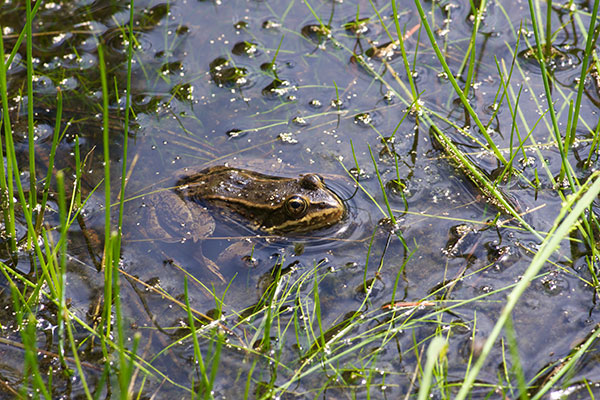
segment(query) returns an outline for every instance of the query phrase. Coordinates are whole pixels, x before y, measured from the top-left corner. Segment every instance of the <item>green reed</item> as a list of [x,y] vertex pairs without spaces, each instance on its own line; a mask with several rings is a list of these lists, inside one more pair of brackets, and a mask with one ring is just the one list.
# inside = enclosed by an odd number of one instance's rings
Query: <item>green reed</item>
[[[596,29],[596,16],[598,9],[599,1],[595,0],[593,9],[587,34],[586,49],[583,61],[581,67],[580,79],[577,92],[577,98],[575,106],[570,102],[568,117],[567,129],[564,140],[559,130],[557,118],[555,110],[552,104],[552,93],[548,79],[548,73],[542,51],[542,44],[536,20],[534,8],[532,0],[529,0],[529,7],[535,38],[537,59],[542,73],[542,77],[546,96],[549,106],[549,110],[556,142],[562,161],[562,167],[560,173],[560,177],[566,176],[572,192],[575,192],[581,186],[576,177],[574,176],[573,169],[568,160],[568,153],[576,135],[577,123],[579,119],[580,106],[583,92],[589,57],[592,52],[594,33]],[[598,226],[598,222],[593,212],[589,212],[589,217],[582,220],[583,226],[580,230],[589,246],[596,255],[596,245],[593,230],[590,224]],[[551,38],[546,37],[547,43]]]
[[[59,339],[58,346],[58,350],[62,365],[67,366],[64,360],[65,348],[64,344],[65,330],[65,320],[67,308],[66,305],[66,249],[67,241],[61,239],[57,247],[59,254],[55,271],[57,276],[58,302],[58,333]],[[67,223],[66,206],[64,182],[64,175],[63,171],[58,171],[56,178],[58,193],[59,216],[60,222],[60,238],[66,238],[68,225]]]
[[426,356],[427,358],[423,373],[423,377],[420,386],[417,399],[420,400],[425,400],[429,398],[429,395],[432,384],[432,377],[434,373],[434,370],[439,358],[447,351],[447,342],[438,335],[431,340],[428,347]]
[[193,344],[195,361],[198,366],[201,380],[204,397],[206,399],[210,398],[210,394],[212,390],[212,386],[210,384],[205,364],[200,348],[195,325],[195,320],[192,314],[188,291],[188,280],[186,276],[184,279],[184,295],[186,307],[187,307],[188,321]]
[[36,226],[36,234],[39,234],[43,222],[50,186],[52,179],[52,174],[54,167],[54,162],[57,146],[59,141],[62,118],[63,101],[62,100],[62,92],[59,87],[57,91],[56,110],[56,118],[52,141],[51,150],[49,156],[48,167],[47,172],[42,190],[42,199],[40,203],[40,209],[37,215]]
[[[65,329],[81,382],[88,399],[92,398],[78,354],[76,341],[72,329],[69,311],[66,301],[67,274],[66,259],[67,234],[69,225],[66,208],[66,201],[64,179],[64,175],[62,171],[58,171],[56,178],[57,184],[60,221],[60,241],[57,247],[59,252],[58,263],[55,257],[55,269],[57,273],[58,302],[59,338],[59,352],[61,359],[65,351],[64,341],[65,335]],[[66,364],[63,359],[63,364],[66,370]]]
[[377,164],[372,151],[371,147],[369,145],[369,153],[371,157],[377,177],[382,191],[382,196],[388,212],[387,216],[391,221],[393,225],[396,225],[397,223],[390,204],[386,193],[385,186],[381,178],[381,175],[377,166]]
[[471,1],[471,8],[474,18],[474,25],[471,34],[469,44],[466,50],[465,57],[463,64],[458,70],[460,75],[468,59],[468,70],[463,91],[464,96],[468,97],[470,89],[472,85],[474,77],[473,78],[476,55],[476,39],[483,16],[483,13],[486,8],[486,1],[482,0],[479,5],[479,9],[476,9],[474,4]]
[[552,52],[552,22],[551,24],[552,18],[552,0],[547,0],[546,8],[547,14],[546,12],[546,17],[545,46],[545,50],[544,54],[546,59],[550,59]]
[[[2,30],[0,28],[0,92],[2,103],[2,114],[5,138],[6,142],[4,148],[6,151],[6,171],[5,169],[4,162],[0,163],[0,207],[2,210],[6,233],[10,242],[11,251],[16,251],[16,240],[13,191],[12,159],[9,156],[10,149],[9,144],[11,142],[12,132],[9,115],[8,102],[8,94],[6,74],[7,68],[5,61],[4,42]],[[0,156],[4,159],[2,146],[0,145]],[[0,144],[2,138],[0,134]]]
[[31,1],[26,0],[26,27],[26,53],[27,75],[27,96],[28,118],[28,139],[29,161],[29,175],[30,179],[29,198],[29,203],[32,209],[36,209],[37,199],[35,160],[34,125],[34,118],[33,106],[34,102],[33,89],[33,64],[32,45],[33,41],[32,30],[32,17]]
[[[595,0],[591,14],[590,23],[587,33],[586,47],[582,61],[578,87],[577,85],[577,95],[573,112],[573,122],[571,128],[571,137],[575,138],[579,119],[581,102],[583,97],[585,83],[587,74],[589,73],[588,66],[590,63],[590,57],[594,54],[593,49],[597,39],[600,32],[597,22],[597,18],[599,5],[599,1]],[[548,5],[548,9],[551,7],[551,0]],[[596,132],[594,139],[595,141],[598,136]],[[598,125],[595,130],[598,131]],[[550,42],[548,38],[546,42]]]
[[[397,5],[395,1],[391,1],[392,9],[392,13],[399,45],[401,50],[402,58],[405,67],[406,75],[410,85],[413,101],[415,106],[418,107],[418,104],[417,100],[419,96],[416,87],[413,76],[415,71],[414,68],[415,64],[413,61],[413,68],[411,69],[408,59],[405,47],[404,40],[404,35],[406,32],[401,31],[399,22],[398,15]],[[415,59],[418,52],[418,45],[415,49]],[[374,4],[371,2],[372,6]]]
[[456,400],[462,400],[467,397],[471,388],[487,357],[491,351],[508,318],[517,304],[519,299],[552,254],[557,249],[564,238],[576,224],[580,216],[600,192],[600,173],[595,173],[577,193],[569,198],[557,217],[552,228],[542,243],[541,247],[534,257],[529,266],[514,289],[509,296],[500,316],[486,341],[480,356],[465,378]]
[[540,67],[542,79],[546,97],[548,103],[551,120],[557,146],[559,150],[562,163],[563,172],[565,173],[572,191],[576,190],[575,184],[571,169],[563,146],[559,127],[556,112],[553,105],[552,94],[548,77],[548,72],[542,51],[542,43],[538,27],[536,20],[537,20],[532,0],[528,0],[533,31],[535,36],[536,49],[536,56]]
[[[521,360],[518,347],[517,333],[516,332],[513,325],[513,320],[511,315],[509,315],[506,321],[505,326],[506,337],[512,365],[512,369],[510,373],[515,375],[517,380],[517,384],[516,386],[520,395],[521,400],[527,400],[527,385],[524,374]],[[513,398],[518,397],[513,394]]]
[[430,42],[438,60],[440,63],[447,77],[468,113],[479,129],[480,134],[485,138],[490,149],[494,154],[502,163],[506,164],[507,161],[499,150],[489,134],[487,130],[479,118],[477,114],[470,105],[468,100],[459,86],[442,53],[435,39],[433,32],[430,27],[422,7],[419,0],[414,0],[423,25],[430,40]]
[[[113,324],[112,316],[113,296],[113,276],[112,259],[113,253],[111,250],[111,219],[110,206],[111,202],[110,181],[110,169],[111,165],[109,153],[109,128],[108,91],[106,67],[104,60],[103,44],[98,43],[98,56],[102,91],[103,139],[104,171],[104,192],[105,196],[104,209],[104,249],[102,261],[102,267],[104,270],[104,297],[102,319],[103,330],[102,337],[111,337]],[[108,359],[110,357],[105,340],[101,340],[101,345],[104,357]]]
[[[130,0],[129,6],[130,10],[129,20],[128,35],[127,62],[126,95],[123,138],[123,148],[121,178],[121,183],[119,197],[119,215],[117,227],[118,231],[116,250],[115,256],[118,261],[120,254],[122,234],[123,215],[125,196],[125,189],[127,182],[127,166],[129,127],[129,123],[131,102],[131,78],[133,54],[134,33],[133,29],[134,23],[134,0]],[[118,101],[119,96],[117,91],[116,96]]]

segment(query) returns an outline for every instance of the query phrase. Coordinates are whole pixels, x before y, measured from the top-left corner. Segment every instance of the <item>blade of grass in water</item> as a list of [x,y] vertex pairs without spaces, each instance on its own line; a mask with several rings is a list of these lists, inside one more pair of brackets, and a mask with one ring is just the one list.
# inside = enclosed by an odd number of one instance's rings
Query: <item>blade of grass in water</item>
[[210,391],[209,381],[205,365],[202,354],[200,349],[195,326],[195,321],[191,311],[191,306],[189,301],[188,286],[188,280],[186,275],[184,278],[184,296],[188,318],[188,323],[190,328],[192,339],[194,352],[195,364],[197,364],[200,371],[200,377],[202,381],[202,386],[205,390],[205,399],[207,396]]
[[504,165],[508,162],[501,153],[489,135],[485,127],[469,103],[455,79],[438,46],[433,33],[428,23],[424,12],[419,0],[414,0],[416,6],[418,10],[423,26],[424,26],[438,60],[442,66],[457,95],[458,95],[463,105],[477,125],[481,134],[483,135],[486,140],[489,147],[494,154]]
[[[536,47],[536,57],[540,67],[547,102],[552,123],[552,128],[561,159],[561,176],[565,175],[568,181],[571,190],[574,194],[580,186],[576,176],[574,176],[572,167],[569,162],[563,141],[558,124],[556,112],[553,105],[552,94],[548,77],[548,73],[542,51],[542,44],[540,36],[539,28],[536,21],[536,15],[532,0],[528,0]],[[594,234],[587,219],[582,219],[583,228],[581,230],[589,247],[595,252],[596,247],[594,238]],[[571,128],[571,132],[574,138],[578,117],[579,109],[576,105],[574,112],[576,114],[570,117],[573,122]],[[591,41],[590,34],[588,34],[588,42],[585,49],[591,51]],[[581,92],[584,85],[584,81],[580,81],[578,91]],[[599,0],[595,0],[594,8],[597,12]],[[587,73],[586,66],[582,65],[582,74]],[[593,213],[590,213],[590,219],[595,220]],[[594,27],[590,26],[590,33],[594,31]],[[591,18],[595,23],[595,13]],[[565,135],[567,140],[570,135]]]
[[36,233],[39,233],[43,221],[48,195],[49,188],[52,178],[52,174],[54,167],[54,160],[59,139],[62,114],[62,91],[57,87],[56,119],[51,148],[48,163],[47,172],[42,192],[42,199],[40,208],[36,222]]
[[[469,45],[466,52],[466,56],[464,62],[468,59],[468,71],[467,76],[465,81],[465,85],[463,93],[465,97],[467,97],[472,84],[473,78],[473,74],[476,56],[476,39],[486,6],[486,1],[482,0],[479,6],[479,10],[475,8],[473,3],[471,1],[472,12],[475,17],[470,40]],[[463,67],[459,68],[459,73],[462,71]]]
[[428,399],[432,383],[433,370],[434,370],[437,358],[442,356],[447,350],[448,345],[444,339],[438,336],[436,336],[430,343],[427,350],[427,355],[426,366],[425,364],[423,379],[420,386],[418,396],[418,400],[424,400]]
[[[118,271],[120,256],[122,232],[123,214],[124,205],[127,170],[128,134],[131,96],[131,72],[133,53],[133,42],[134,0],[130,0],[130,6],[129,31],[127,61],[127,71],[126,96],[124,123],[121,183],[119,198],[119,205],[117,231],[112,237],[112,263],[107,265],[107,269],[112,269],[112,285],[114,286],[115,306],[115,310],[118,338],[120,367],[119,370],[119,380],[121,388],[121,393],[130,395],[132,381],[131,377],[133,372],[131,363],[135,355],[136,342],[134,342],[134,348],[130,362],[126,362],[126,353],[119,290],[119,276]],[[107,108],[104,108],[105,126],[106,131],[108,121]],[[104,141],[105,151],[105,157],[107,154],[107,140]],[[105,168],[105,182],[108,182],[108,176]],[[106,203],[106,209],[110,209],[110,203]],[[118,90],[115,94],[118,100]],[[105,137],[109,136],[105,130]],[[107,92],[104,98],[108,98]],[[139,334],[136,341],[139,342]],[[106,198],[110,201],[110,196]],[[110,214],[107,219],[110,220]]]
[[385,189],[385,186],[382,181],[381,176],[378,169],[371,147],[369,145],[369,151],[378,179],[381,188],[384,201],[388,212],[388,216],[394,225],[397,223],[390,205],[387,196]]
[[[398,18],[397,5],[395,1],[391,1],[392,9],[396,32],[401,51],[403,62],[408,80],[411,88],[412,97],[416,105],[418,106],[417,99],[419,95],[415,85],[412,72],[409,64],[405,47],[404,42],[404,36],[401,31]],[[415,48],[415,54],[417,51],[418,47]]]
[[570,187],[573,192],[577,190],[567,157],[564,151],[564,147],[561,145],[562,141],[555,109],[554,109],[552,97],[552,93],[548,79],[548,73],[542,50],[542,44],[534,10],[534,6],[532,0],[528,0],[532,25],[536,44],[536,57],[540,67],[547,102],[552,123],[553,131],[556,142],[560,155],[563,168],[569,182]]
[[[105,235],[103,265],[104,271],[104,308],[103,313],[104,337],[111,337],[112,321],[112,301],[113,297],[112,286],[113,281],[112,276],[113,270],[111,266],[112,254],[110,250],[111,219],[110,212],[111,197],[110,188],[110,160],[109,153],[108,98],[108,93],[106,67],[104,60],[103,44],[98,43],[98,55],[101,81],[102,91],[103,121],[103,146],[104,162],[105,218]],[[109,357],[108,350],[106,346],[105,340],[101,340],[102,350],[105,357]]]
[[520,215],[515,208],[502,192],[496,188],[494,184],[463,154],[449,138],[434,125],[432,131],[439,144],[443,147],[444,151],[455,161],[460,169],[481,192],[488,201],[504,212],[511,215],[524,227],[540,240],[544,238],[528,224]]
[[591,186],[585,185],[574,195],[570,196],[555,220],[554,225],[519,282],[507,298],[506,304],[499,318],[484,345],[479,358],[467,375],[459,392],[455,400],[463,400],[468,396],[473,384],[487,357],[490,353],[508,318],[512,312],[521,296],[544,265],[563,240],[578,222],[580,216],[584,211],[596,198],[600,192],[600,173],[594,173],[588,182],[594,180]]
[[[36,320],[34,314],[29,314],[25,321],[20,321],[22,341],[25,349],[25,370],[29,372],[25,374],[27,378],[32,378],[33,382],[32,392],[43,395],[42,396],[46,399],[50,400],[52,397],[48,391],[42,377],[43,375],[39,368],[38,356]],[[23,388],[22,394],[25,394],[25,388]],[[24,399],[29,396],[23,396]],[[15,287],[13,290],[17,290]]]
[[59,355],[62,365],[67,366],[64,358],[65,348],[64,344],[65,330],[65,319],[67,314],[66,295],[66,260],[67,226],[67,214],[65,208],[66,203],[65,196],[64,175],[62,171],[58,171],[56,178],[58,194],[59,215],[60,223],[60,230],[59,253],[57,269],[58,277],[57,287],[59,296],[58,301],[58,318],[59,322],[58,331],[59,338],[58,347]]
[[[591,345],[597,344],[597,341],[600,336],[600,328],[597,324],[595,328],[584,343],[576,346],[572,351],[561,364],[552,371],[552,376],[541,389],[540,388],[530,400],[538,400],[558,383],[565,374],[569,373],[573,373],[573,369],[578,361],[585,355],[589,354]],[[567,378],[567,381],[572,380]]]
[[77,134],[75,137],[74,156],[75,154],[75,166],[76,170],[75,171],[76,184],[75,191],[76,189],[75,199],[75,203],[76,209],[80,209],[82,205],[81,193],[81,189],[82,167],[80,153],[79,137]]
[[134,0],[130,0],[130,5],[129,32],[128,47],[126,97],[123,140],[122,169],[121,174],[121,184],[119,200],[119,209],[118,230],[116,260],[120,259],[120,247],[122,235],[123,211],[124,207],[127,170],[128,136],[129,121],[131,97],[131,75],[133,52],[133,48],[134,38],[133,34],[134,12]]
[[546,5],[547,9],[546,19],[545,50],[545,55],[546,59],[550,59],[552,50],[552,26],[551,22],[552,8],[552,0],[548,0]]
[[27,66],[27,96],[28,118],[28,139],[29,161],[29,174],[30,180],[29,203],[32,210],[36,209],[37,199],[35,163],[34,132],[33,107],[34,100],[33,93],[33,67],[32,44],[33,40],[32,35],[32,18],[31,1],[26,0],[26,50],[27,58],[26,62]]
[[512,359],[512,366],[511,371],[516,377],[521,400],[525,400],[528,399],[527,392],[527,388],[518,347],[517,334],[515,330],[514,330],[512,317],[509,314],[505,327],[510,355]]
[[[596,23],[600,0],[595,0],[594,3],[587,35],[586,48],[582,62],[577,93],[574,110],[574,117],[571,129],[571,136],[575,138],[575,135],[578,123],[581,103],[585,84],[586,76],[588,73],[589,58],[592,53],[593,55],[593,46],[595,42],[595,35],[594,33],[598,27]],[[547,7],[551,7],[549,3]]]
[[[10,241],[11,251],[16,251],[16,239],[13,196],[12,161],[8,154],[12,151],[9,147],[10,139],[12,132],[9,115],[8,102],[8,92],[6,76],[6,68],[3,41],[3,33],[0,28],[0,88],[2,104],[2,116],[6,141],[5,147],[6,151],[6,172],[4,162],[0,162],[0,207],[2,210],[6,233]],[[1,134],[0,137],[0,157],[4,160],[1,142]]]
[[[130,364],[127,359],[129,356],[125,344],[125,336],[123,326],[123,317],[120,299],[120,292],[118,268],[118,263],[115,262],[105,267],[113,269],[112,277],[113,279],[112,283],[114,296],[115,321],[117,334],[117,349],[119,360],[119,364],[117,372],[121,394],[125,398],[130,398],[132,394],[129,391],[132,380]],[[110,248],[113,254],[112,259],[117,260],[119,241],[117,232],[111,233]],[[131,358],[135,358],[135,353],[131,353]]]

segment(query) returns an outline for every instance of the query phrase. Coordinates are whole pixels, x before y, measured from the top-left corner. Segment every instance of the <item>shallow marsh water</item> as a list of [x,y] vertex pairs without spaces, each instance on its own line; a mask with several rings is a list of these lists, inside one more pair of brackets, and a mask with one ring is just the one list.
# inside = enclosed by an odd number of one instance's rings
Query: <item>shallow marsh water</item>
[[[206,293],[212,287],[224,301],[221,334],[204,329],[201,348],[209,355],[218,340],[225,340],[213,390],[216,398],[261,397],[269,381],[275,388],[290,385],[281,398],[368,398],[395,398],[417,389],[412,377],[430,337],[440,329],[448,339],[448,382],[461,381],[477,348],[489,334],[511,288],[530,263],[540,241],[512,224],[487,226],[498,212],[432,143],[428,127],[419,116],[410,115],[396,128],[406,113],[406,71],[398,48],[386,54],[386,59],[367,58],[374,48],[391,41],[368,1],[310,1],[310,5],[332,32],[326,36],[304,2],[234,1],[136,2],[136,40],[132,84],[134,119],[130,127],[121,291],[128,336],[141,333],[140,354],[153,374],[139,391],[162,398],[187,398],[197,379],[186,314],[175,301],[183,298],[183,279],[190,274],[190,301],[194,310],[211,315],[216,300]],[[229,287],[215,280],[198,261],[194,243],[153,244],[138,235],[143,195],[175,185],[174,172],[186,167],[193,171],[224,163],[277,175],[293,176],[316,171],[348,202],[349,215],[341,224],[310,235],[256,238],[244,227],[217,220],[217,231],[202,244],[204,254],[215,261],[230,244],[250,238],[254,244],[252,264],[239,259],[219,265]],[[122,151],[126,44],[120,27],[128,22],[126,3],[84,1],[43,5],[34,22],[35,91],[38,161],[42,166],[52,138],[56,87],[61,87],[65,101],[64,121],[72,120],[59,147],[58,168],[73,168],[74,136],[78,135],[82,157],[87,156],[86,194],[103,179],[100,91],[96,37],[105,43],[111,98],[111,156],[113,176],[119,176]],[[568,355],[600,323],[594,290],[584,282],[590,279],[584,246],[565,242],[528,291],[513,315],[525,379],[542,381],[550,366]],[[529,33],[526,2],[491,2],[488,6],[478,41],[475,87],[469,93],[471,104],[482,120],[490,120],[501,81],[493,59],[510,69],[517,38],[513,34],[521,22]],[[558,177],[561,157],[552,143],[548,117],[531,134],[539,145],[514,159],[523,174],[502,186],[526,213],[527,222],[542,233],[549,230],[562,204],[549,177]],[[72,312],[93,326],[105,276],[95,270],[102,251],[86,244],[81,230],[103,230],[103,189],[93,193],[84,208],[85,226],[72,225],[67,281]],[[416,60],[413,74],[421,102],[434,114],[460,126],[470,125],[424,34],[414,30],[420,22],[412,1],[399,1],[399,24],[410,32],[405,43],[410,60]],[[473,25],[468,1],[424,3],[435,14],[436,29],[453,71],[462,63]],[[522,88],[517,121],[523,138],[539,118],[545,104],[538,66],[528,58],[523,37],[511,86],[513,96]],[[559,123],[566,125],[567,97],[572,96],[584,41],[580,32],[564,28],[555,43],[563,52],[553,69]],[[26,77],[23,45],[8,75],[16,142],[23,169],[27,166],[26,99],[21,92]],[[579,136],[570,156],[573,165],[586,158],[591,144],[589,130],[596,126],[599,97],[597,82],[591,79],[583,101]],[[499,342],[479,377],[472,398],[486,398],[512,365]],[[327,338],[340,335],[325,355],[335,361],[336,372],[325,363],[296,381],[295,374],[317,366],[320,358],[305,366],[319,335],[315,318],[315,279],[318,283],[320,322]],[[22,350],[4,341],[0,346],[0,377],[16,389],[22,381]],[[0,20],[9,52],[22,28],[22,4],[9,2],[0,7]],[[269,351],[263,351],[264,298],[288,296],[285,306],[300,306],[294,311],[279,308]],[[491,122],[494,143],[507,154],[511,141],[512,116],[504,103]],[[493,176],[499,166],[492,156],[475,152],[477,147],[448,124],[440,123],[482,169]],[[91,343],[81,353],[92,390],[107,391],[100,383],[102,364],[99,346]],[[1,276],[0,300],[5,307],[0,322],[4,338],[19,342],[11,311],[9,282]],[[37,315],[44,325],[38,346],[50,355],[56,352],[55,317],[48,308]],[[595,348],[571,382],[600,380]],[[56,378],[53,387],[57,396],[75,397],[83,393],[80,381]],[[385,220],[386,208],[370,151],[374,156],[398,225],[393,230]],[[33,263],[28,253],[20,253],[17,260],[3,251],[3,261],[25,274]],[[395,32],[388,2],[375,4],[389,30]],[[345,27],[357,14],[369,19],[360,35]],[[557,8],[552,14],[556,25],[569,19],[568,11]],[[405,305],[392,321],[388,307],[392,299]],[[355,156],[361,171],[358,190],[347,170],[356,169]],[[525,183],[537,177],[542,181],[537,192]],[[48,224],[58,224],[57,215],[48,214]],[[269,287],[281,273],[277,292]],[[575,174],[582,179],[590,172],[580,168]],[[364,53],[367,68],[355,57]],[[365,366],[377,373],[364,377]],[[89,334],[82,328],[78,336],[83,340]],[[389,337],[376,333],[389,328]],[[551,167],[546,173],[541,158]]]

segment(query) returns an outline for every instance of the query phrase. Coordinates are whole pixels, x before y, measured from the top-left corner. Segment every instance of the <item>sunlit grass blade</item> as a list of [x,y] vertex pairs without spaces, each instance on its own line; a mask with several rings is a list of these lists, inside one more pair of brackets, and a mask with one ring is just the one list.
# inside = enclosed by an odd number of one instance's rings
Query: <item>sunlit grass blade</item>
[[[51,394],[48,390],[42,377],[43,375],[39,368],[38,356],[36,320],[33,314],[29,314],[25,319],[21,321],[21,335],[25,351],[25,369],[31,372],[26,375],[27,379],[32,378],[32,391],[42,395],[44,399],[51,400],[52,398]],[[26,387],[22,387],[22,394],[26,393]]]
[[28,118],[28,139],[29,161],[29,176],[30,180],[29,197],[29,204],[32,210],[35,210],[37,202],[36,175],[35,164],[34,122],[34,116],[33,107],[34,103],[33,86],[33,60],[32,49],[33,45],[32,28],[32,17],[31,1],[26,0],[26,53],[27,75],[27,96]]
[[600,173],[595,173],[585,185],[575,194],[570,197],[555,220],[554,225],[517,285],[508,297],[502,312],[484,345],[480,356],[472,369],[464,379],[464,383],[455,400],[464,400],[468,395],[473,384],[493,346],[509,316],[517,304],[521,296],[544,265],[563,240],[578,222],[580,216],[600,192]]
[[[98,43],[98,55],[101,83],[102,90],[103,136],[104,174],[104,185],[105,197],[104,210],[105,216],[104,254],[102,267],[104,268],[104,300],[102,318],[103,328],[103,337],[112,337],[112,326],[113,322],[112,318],[113,290],[113,275],[112,260],[113,252],[110,245],[111,241],[111,214],[110,210],[111,200],[110,169],[111,165],[109,151],[109,108],[106,64],[104,60],[104,52],[102,43]],[[103,352],[105,357],[109,357],[106,341],[102,339],[101,343]]]
[[130,11],[128,32],[127,65],[127,79],[125,97],[126,95],[125,106],[123,141],[122,167],[121,176],[121,182],[119,198],[119,215],[117,229],[118,227],[117,250],[115,255],[117,260],[120,258],[120,247],[122,235],[123,214],[125,197],[125,189],[127,181],[128,140],[129,132],[129,122],[131,102],[131,79],[133,54],[134,32],[134,0],[130,0]]
[[588,354],[592,345],[597,344],[600,337],[600,326],[596,325],[594,330],[589,334],[584,343],[577,346],[572,350],[570,355],[566,357],[565,361],[561,362],[559,366],[553,370],[550,378],[543,387],[536,391],[535,395],[531,397],[531,400],[538,400],[546,394],[559,382],[561,378],[573,371],[573,368],[576,364],[584,355]]
[[[8,101],[8,92],[6,74],[7,67],[5,63],[4,40],[2,31],[0,28],[0,94],[2,102],[2,119],[4,130],[5,140],[6,140],[4,148],[6,152],[6,171],[4,162],[0,163],[0,207],[2,210],[5,229],[10,242],[11,251],[16,251],[16,246],[15,218],[14,213],[13,188],[12,159],[9,155],[14,149],[10,148],[12,133],[9,114]],[[0,157],[4,160],[4,154],[1,144],[2,138],[0,134]]]
[[[416,87],[413,76],[414,70],[414,62],[413,65],[413,69],[411,69],[409,64],[405,46],[404,41],[404,34],[406,33],[401,31],[400,27],[396,1],[391,1],[392,9],[396,32],[401,51],[403,61],[406,72],[407,78],[409,81],[413,98],[416,106],[418,106],[417,100],[419,96]],[[416,57],[418,46],[415,46],[415,56]]]
[[57,146],[59,141],[62,118],[62,111],[63,105],[62,96],[62,92],[59,87],[57,91],[56,116],[55,127],[54,129],[51,148],[48,161],[47,172],[42,190],[42,199],[40,203],[40,209],[37,216],[36,225],[36,233],[39,234],[44,217],[50,184],[52,180],[52,175],[54,168],[54,160]]
[[562,144],[562,140],[557,117],[553,102],[552,93],[548,76],[549,76],[543,54],[542,47],[542,42],[536,20],[536,14],[534,10],[534,6],[532,0],[528,0],[531,20],[535,37],[536,49],[536,57],[540,67],[542,80],[549,109],[549,113],[551,118],[554,137],[560,154],[562,165],[568,179],[570,187],[573,192],[577,190],[573,175],[572,170]]
[[432,133],[444,150],[458,166],[461,170],[469,179],[482,193],[488,201],[499,208],[503,211],[513,216],[520,224],[534,235],[540,240],[544,238],[524,220],[505,195],[499,190],[496,187],[462,152],[448,137],[435,126],[432,126]]
[[505,329],[507,336],[507,340],[512,363],[512,373],[516,375],[518,392],[520,395],[521,400],[525,400],[528,399],[527,392],[527,387],[522,364],[519,353],[517,335],[513,325],[512,317],[509,315],[506,322]]
[[[476,57],[476,39],[483,16],[486,9],[487,1],[482,0],[479,5],[479,9],[475,9],[475,4],[471,3],[471,11],[474,18],[474,24],[471,33],[471,37],[465,54],[465,64],[468,59],[468,70],[465,82],[463,93],[466,98],[469,94],[469,93],[474,77],[474,69]],[[459,68],[459,73],[462,71],[463,67]]]
[[58,198],[60,225],[60,240],[58,246],[58,252],[59,254],[55,269],[57,280],[56,285],[59,296],[58,301],[58,318],[59,324],[58,328],[59,340],[58,346],[59,356],[62,365],[66,368],[66,363],[64,359],[65,349],[64,341],[65,333],[65,319],[67,315],[66,294],[66,260],[67,228],[68,228],[67,219],[64,180],[64,173],[59,170],[56,176],[58,194]]
[[436,336],[429,344],[426,354],[427,358],[424,370],[423,378],[419,389],[418,400],[424,400],[428,399],[432,384],[432,379],[434,372],[435,365],[439,357],[444,357],[444,354],[447,350],[448,344],[442,337]]
[[[598,27],[596,22],[597,20],[598,10],[600,2],[599,0],[595,0],[594,2],[587,34],[586,47],[584,52],[582,61],[578,87],[577,88],[577,94],[573,114],[573,122],[571,128],[571,136],[574,138],[576,134],[584,89],[587,73],[588,75],[588,68],[590,56],[593,54],[593,46],[598,33],[597,31]],[[551,7],[552,3],[550,0],[547,6],[549,10]],[[550,38],[546,38],[546,42],[550,42]]]
[[487,131],[487,130],[469,103],[462,90],[459,86],[443,55],[438,46],[433,33],[430,27],[420,2],[422,0],[414,0],[423,25],[429,38],[433,49],[440,63],[460,100],[472,119],[474,120],[479,129],[479,131],[484,137],[490,149],[494,154],[504,165],[507,161],[499,150]]

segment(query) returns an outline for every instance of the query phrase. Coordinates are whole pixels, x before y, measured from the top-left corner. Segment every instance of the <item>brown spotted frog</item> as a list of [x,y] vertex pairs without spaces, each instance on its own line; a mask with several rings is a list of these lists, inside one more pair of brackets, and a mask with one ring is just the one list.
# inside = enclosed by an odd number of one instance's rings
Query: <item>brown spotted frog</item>
[[[304,233],[334,225],[344,217],[346,210],[344,203],[333,191],[327,188],[322,177],[312,173],[304,174],[297,178],[271,176],[248,170],[225,166],[214,166],[196,173],[182,172],[173,189],[162,191],[146,197],[145,204],[146,221],[145,234],[148,238],[168,242],[180,242],[190,240],[198,242],[212,235],[215,227],[214,214],[218,213],[226,218],[241,222],[255,231],[279,235],[290,235]],[[216,264],[202,255],[201,257],[207,266],[220,280],[224,280]]]

